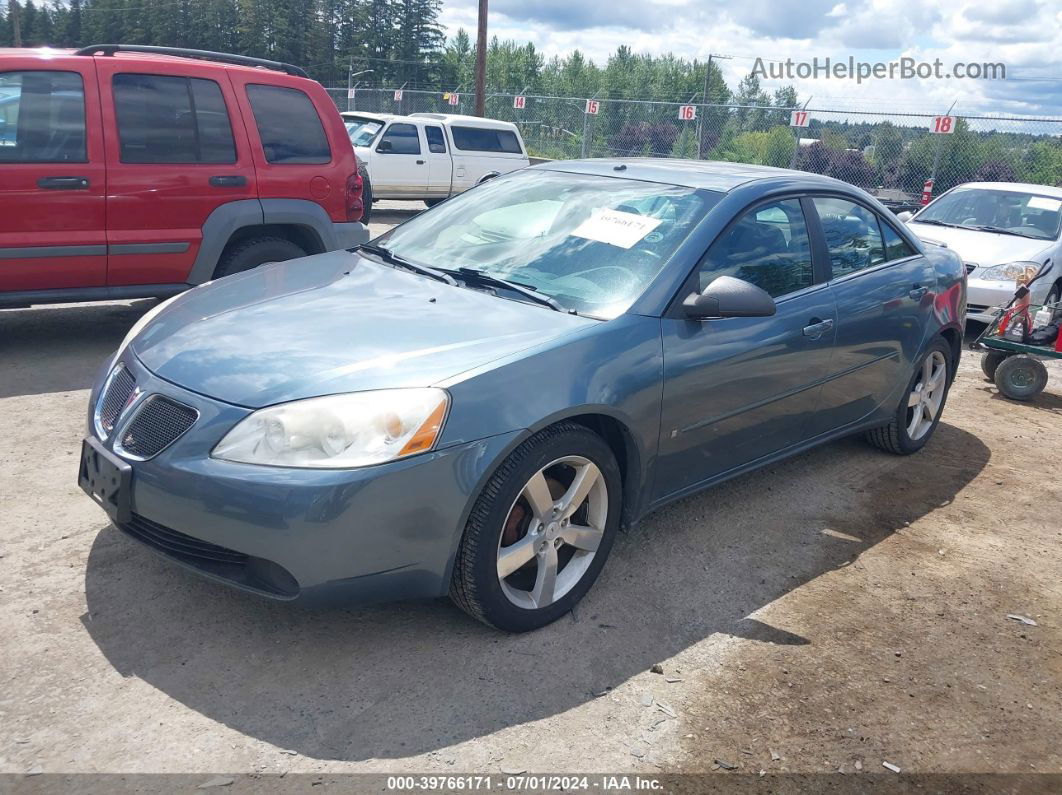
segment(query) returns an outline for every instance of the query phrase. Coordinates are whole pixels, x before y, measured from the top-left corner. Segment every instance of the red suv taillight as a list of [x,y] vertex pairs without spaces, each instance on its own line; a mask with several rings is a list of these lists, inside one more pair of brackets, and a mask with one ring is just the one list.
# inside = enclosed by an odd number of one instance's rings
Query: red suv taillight
[[347,177],[345,194],[346,200],[346,215],[348,222],[355,222],[361,220],[364,213],[363,190],[363,179],[360,173],[356,172]]

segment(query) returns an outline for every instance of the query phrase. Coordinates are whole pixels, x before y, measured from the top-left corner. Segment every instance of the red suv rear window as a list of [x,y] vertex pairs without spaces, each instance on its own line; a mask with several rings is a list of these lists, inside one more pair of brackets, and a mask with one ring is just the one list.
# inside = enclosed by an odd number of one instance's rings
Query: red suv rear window
[[310,98],[303,92],[297,89],[270,85],[252,84],[247,86],[247,92],[267,161],[276,164],[323,164],[331,161],[331,153],[322,123]]

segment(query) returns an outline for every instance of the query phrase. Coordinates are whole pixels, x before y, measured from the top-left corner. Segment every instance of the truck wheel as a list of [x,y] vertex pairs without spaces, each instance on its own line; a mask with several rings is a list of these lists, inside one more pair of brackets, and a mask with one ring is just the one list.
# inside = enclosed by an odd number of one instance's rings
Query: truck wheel
[[251,269],[263,264],[293,259],[305,256],[306,252],[297,245],[283,238],[273,237],[261,237],[246,240],[232,246],[224,253],[215,270],[213,278],[220,278]]
[[429,209],[441,203],[445,199],[425,199],[424,203]]
[[1029,400],[1044,389],[1048,380],[1048,373],[1043,363],[1031,356],[1022,354],[1010,356],[997,367],[994,378],[996,386],[1005,397],[1016,400]]
[[1005,353],[996,351],[990,351],[983,354],[981,361],[981,367],[984,374],[989,381],[993,381],[997,370],[999,366],[1009,355]]
[[366,172],[362,172],[363,184],[362,196],[364,208],[361,223],[365,224],[369,224],[372,211],[373,196],[370,178]]

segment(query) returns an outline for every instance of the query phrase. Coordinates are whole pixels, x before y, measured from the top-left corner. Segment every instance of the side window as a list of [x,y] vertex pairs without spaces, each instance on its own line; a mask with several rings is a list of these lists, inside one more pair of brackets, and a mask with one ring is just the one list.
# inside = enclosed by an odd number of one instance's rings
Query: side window
[[227,112],[219,86],[212,80],[156,75],[120,73],[113,77],[113,90],[120,148],[121,163],[140,164],[232,163],[236,160],[234,141]]
[[302,90],[272,85],[248,84],[247,93],[267,162],[274,164],[323,164],[331,161],[331,153],[323,125],[311,99]]
[[447,152],[443,131],[441,127],[433,126],[425,126],[428,149],[430,153],[445,153]]
[[384,133],[377,150],[384,153],[395,154],[421,154],[421,147],[417,128],[414,124],[396,123],[390,125]]
[[87,162],[83,78],[76,72],[53,71],[0,72],[0,163],[44,163]]
[[499,152],[521,154],[522,152],[517,136],[512,131],[460,126],[452,126],[451,131],[454,141],[455,148],[467,151]]
[[893,261],[918,254],[885,220],[880,220],[880,225],[883,235],[886,261]]
[[776,297],[813,285],[814,279],[811,251],[806,222],[798,199],[787,199],[754,208],[743,216],[712,244],[700,266],[699,289],[703,290],[717,277],[727,275],[742,279],[760,287]]
[[819,197],[812,199],[820,218],[831,261],[833,279],[885,262],[885,254],[876,214],[861,205],[845,199]]

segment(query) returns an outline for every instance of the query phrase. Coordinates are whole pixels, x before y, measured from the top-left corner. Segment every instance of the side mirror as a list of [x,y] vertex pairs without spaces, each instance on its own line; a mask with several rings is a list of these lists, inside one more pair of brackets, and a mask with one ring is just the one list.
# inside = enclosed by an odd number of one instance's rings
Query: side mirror
[[393,148],[393,144],[391,140],[387,139],[383,139],[377,147],[376,152],[391,152]]
[[720,276],[715,279],[700,294],[692,293],[683,301],[683,308],[688,318],[695,319],[738,317],[763,317],[774,316],[777,308],[771,295],[759,287],[748,282],[729,276]]
[[903,211],[896,216],[899,221],[905,223],[909,221],[913,217],[913,213],[909,211]]

